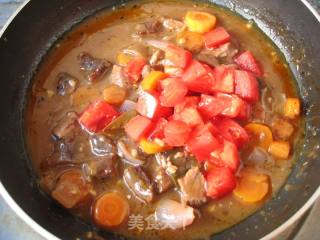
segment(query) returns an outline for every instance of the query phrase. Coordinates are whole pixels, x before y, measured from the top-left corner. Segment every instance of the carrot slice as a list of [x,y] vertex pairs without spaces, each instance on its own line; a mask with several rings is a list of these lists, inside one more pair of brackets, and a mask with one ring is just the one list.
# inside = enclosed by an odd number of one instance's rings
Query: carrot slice
[[112,84],[104,89],[103,94],[104,100],[108,103],[114,105],[120,105],[125,100],[126,96],[126,90],[123,88],[117,85]]
[[250,123],[246,125],[245,128],[251,135],[251,142],[267,150],[268,150],[269,147],[273,140],[273,136],[271,131],[269,127],[265,125],[257,123]]
[[176,40],[177,44],[192,52],[200,52],[204,46],[204,40],[202,35],[198,33],[189,31],[186,31],[179,33],[176,38]]
[[112,227],[120,225],[125,219],[128,215],[129,213],[129,206],[128,202],[120,193],[116,192],[111,192],[109,193],[104,193],[95,203],[93,211],[93,216],[96,223],[102,226],[107,227]]
[[259,202],[264,199],[267,195],[270,189],[270,183],[269,178],[267,175],[259,173],[252,169],[244,169],[240,174],[241,176],[238,181],[237,186],[233,192],[236,197],[245,202],[250,203],[255,203]]
[[159,82],[161,80],[165,79],[168,75],[162,72],[158,71],[152,71],[142,80],[141,85],[143,90],[147,91],[151,91],[156,89]]
[[290,144],[288,142],[282,141],[275,141],[271,143],[269,147],[268,152],[271,154],[275,157],[279,159],[288,159],[290,152]]
[[188,11],[186,14],[184,21],[189,30],[189,31],[198,33],[202,34],[207,32],[214,28],[216,24],[217,19],[216,18],[214,15],[204,12],[192,11]]
[[287,117],[292,119],[300,115],[300,108],[301,108],[300,104],[300,100],[297,98],[287,98],[286,102],[285,103],[284,115]]

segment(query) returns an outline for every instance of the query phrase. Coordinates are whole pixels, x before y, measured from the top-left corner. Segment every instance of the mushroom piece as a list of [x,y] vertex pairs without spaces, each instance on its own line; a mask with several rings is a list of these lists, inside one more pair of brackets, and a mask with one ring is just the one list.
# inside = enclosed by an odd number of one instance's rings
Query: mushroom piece
[[68,95],[74,92],[78,86],[79,82],[78,79],[68,73],[64,72],[60,73],[59,73],[57,77],[57,94],[63,96]]
[[58,123],[53,129],[52,131],[52,135],[55,140],[60,140],[69,137],[73,137],[72,134],[75,131],[78,124],[77,121],[78,117],[76,113],[74,112],[68,112]]
[[135,148],[134,151],[132,151],[128,150],[128,149],[124,142],[120,141],[118,141],[117,146],[118,151],[118,155],[127,163],[134,166],[140,166],[144,164],[145,162],[142,160],[138,158],[131,152],[136,152]]

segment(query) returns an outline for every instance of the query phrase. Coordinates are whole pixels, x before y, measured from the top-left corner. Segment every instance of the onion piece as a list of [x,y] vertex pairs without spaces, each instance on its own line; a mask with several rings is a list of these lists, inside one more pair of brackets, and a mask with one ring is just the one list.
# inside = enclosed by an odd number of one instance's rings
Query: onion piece
[[259,147],[255,147],[251,153],[248,157],[247,161],[246,162],[251,164],[257,167],[262,167],[266,164],[274,165],[274,160],[263,148]]
[[119,108],[119,112],[122,113],[127,112],[131,110],[135,110],[136,108],[136,102],[129,100],[125,100]]
[[189,225],[193,222],[195,217],[193,208],[189,206],[187,206],[176,201],[168,199],[167,199],[160,201],[155,211],[155,220],[162,225],[174,229],[184,228]]
[[157,48],[161,50],[166,52],[167,51],[170,44],[171,43],[165,42],[167,41],[153,40],[145,40],[145,42],[146,44],[155,48]]
[[124,143],[122,141],[118,141],[117,146],[118,150],[118,154],[123,160],[125,162],[131,165],[136,166],[140,166],[144,164],[145,163],[144,161],[133,156],[132,155],[128,150]]

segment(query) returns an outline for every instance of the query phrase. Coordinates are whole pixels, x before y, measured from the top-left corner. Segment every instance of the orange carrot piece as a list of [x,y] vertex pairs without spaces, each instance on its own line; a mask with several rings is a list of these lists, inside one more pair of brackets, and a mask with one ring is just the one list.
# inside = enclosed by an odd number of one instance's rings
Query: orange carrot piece
[[245,129],[250,133],[252,138],[251,139],[252,142],[265,149],[268,150],[269,147],[273,140],[273,136],[271,131],[269,127],[265,125],[257,123],[250,123],[245,126]]
[[288,142],[282,141],[275,141],[271,143],[269,147],[268,152],[271,154],[275,157],[279,159],[288,159],[290,152],[290,144]]
[[300,104],[300,100],[297,98],[287,98],[286,102],[285,103],[284,115],[289,118],[293,119],[298,116],[300,115],[300,108],[301,108]]

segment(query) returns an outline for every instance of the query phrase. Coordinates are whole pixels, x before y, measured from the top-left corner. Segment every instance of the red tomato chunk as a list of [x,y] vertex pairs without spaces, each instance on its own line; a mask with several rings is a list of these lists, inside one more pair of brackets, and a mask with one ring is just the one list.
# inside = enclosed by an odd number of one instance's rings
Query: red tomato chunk
[[253,55],[250,51],[246,51],[234,58],[235,63],[242,69],[250,72],[254,74],[255,76],[260,77],[263,75],[263,72],[260,67],[259,64]]
[[215,168],[211,170],[207,174],[206,178],[207,184],[207,196],[213,199],[218,199],[223,197],[231,193],[236,186],[236,178],[231,170],[227,168]]
[[79,123],[90,132],[98,132],[102,130],[113,120],[119,115],[117,111],[110,105],[107,102],[103,101],[97,101],[88,106],[84,112],[82,114],[79,119]]
[[124,75],[128,78],[130,82],[135,83],[141,80],[141,75],[143,68],[147,63],[147,62],[144,58],[138,57],[139,58],[135,58],[130,61],[124,70]]
[[125,126],[125,131],[127,135],[135,141],[138,141],[144,137],[146,137],[150,132],[154,126],[154,123],[149,119],[145,117],[138,115],[131,119]]
[[160,105],[159,94],[156,92],[148,92],[144,91],[140,96],[137,103],[136,108],[137,112],[141,114],[141,115],[151,119],[154,119],[162,117],[166,117],[172,114],[172,109],[165,107],[164,107]]
[[162,93],[161,91],[160,99],[161,105],[167,107],[173,107],[177,104],[181,102],[187,94],[188,90],[184,84],[183,84],[179,78],[169,78],[161,81]]
[[184,146],[184,145],[188,139],[191,131],[191,128],[185,123],[181,121],[174,120],[170,120],[166,125],[164,129],[164,137],[165,135],[164,141],[170,146],[177,147]]
[[259,98],[259,88],[257,80],[252,74],[246,71],[239,70],[235,70],[235,85],[236,83],[235,89],[235,93],[244,99],[252,103],[258,102]]
[[159,118],[155,126],[155,127],[150,134],[149,138],[152,139],[158,138],[159,139],[163,139],[164,137],[164,129],[165,125],[169,122],[164,118],[160,118],[160,120]]
[[222,27],[218,27],[213,30],[205,34],[204,37],[205,44],[207,48],[214,48],[219,46],[230,41],[230,36],[228,32]]
[[214,92],[233,93],[234,93],[234,84],[235,86],[234,79],[234,69],[228,68],[223,66],[219,66],[214,69],[215,80],[215,84],[212,86],[211,90]]
[[184,49],[172,44],[168,44],[165,54],[166,59],[170,60],[174,66],[181,68],[185,68],[188,66],[192,59],[192,54],[188,51]]

